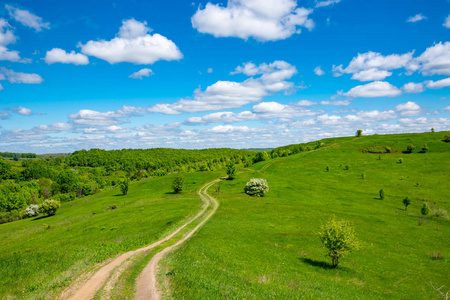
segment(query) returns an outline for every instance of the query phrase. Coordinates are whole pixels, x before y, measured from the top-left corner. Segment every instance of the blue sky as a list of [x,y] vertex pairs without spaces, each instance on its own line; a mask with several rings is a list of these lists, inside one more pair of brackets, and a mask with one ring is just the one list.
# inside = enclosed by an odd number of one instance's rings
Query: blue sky
[[418,1],[389,0],[371,1],[341,0],[301,0],[159,1],[7,1],[0,8],[0,151],[45,153],[70,152],[80,149],[99,148],[108,149],[161,147],[188,148],[231,147],[237,148],[272,147],[336,136],[353,135],[358,128],[365,134],[378,134],[450,130],[450,0]]

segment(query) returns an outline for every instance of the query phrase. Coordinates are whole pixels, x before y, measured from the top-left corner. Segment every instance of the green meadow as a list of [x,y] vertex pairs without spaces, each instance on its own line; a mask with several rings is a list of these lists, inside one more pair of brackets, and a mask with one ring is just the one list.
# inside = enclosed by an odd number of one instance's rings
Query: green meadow
[[[220,205],[217,211],[199,231],[183,244],[163,258],[158,278],[167,299],[443,299],[433,287],[442,287],[444,294],[450,289],[450,220],[430,215],[422,216],[420,208],[427,202],[432,209],[450,210],[450,144],[442,140],[449,132],[433,133],[367,136],[324,139],[322,146],[314,150],[258,162],[246,168],[238,166],[236,179],[221,181],[210,188],[208,193],[219,201]],[[184,173],[185,186],[181,194],[173,194],[172,182],[176,174],[145,179],[131,184],[128,195],[123,196],[117,187],[96,194],[64,203],[54,216],[30,218],[0,225],[0,299],[54,299],[79,277],[119,254],[148,245],[173,231],[195,215],[203,208],[197,192],[203,185],[225,175],[225,170]],[[317,235],[321,225],[333,217],[352,222],[363,248],[341,259],[337,268],[333,268]],[[132,299],[135,279],[156,251],[138,254],[119,279],[110,295],[114,299]],[[243,192],[245,185],[252,178],[266,178],[271,191],[264,198],[250,197]],[[156,250],[173,243],[197,224],[198,220]],[[406,196],[412,200],[406,211],[402,201]],[[412,153],[404,153],[409,143],[417,147]],[[419,153],[425,143],[429,149],[426,153]],[[385,199],[380,199],[379,190],[384,189]]]
[[[392,299],[443,299],[431,285],[438,288],[444,285],[443,292],[450,290],[450,224],[448,219],[422,215],[420,210],[425,201],[433,208],[450,209],[450,144],[441,141],[448,132],[417,134],[387,135],[324,139],[325,147],[309,152],[257,163],[240,173],[235,180],[222,182],[219,194],[210,189],[210,193],[220,201],[220,207],[216,214],[193,238],[165,257],[160,282],[169,282],[166,297],[170,299]],[[362,245],[362,249],[343,258],[338,267],[334,269],[317,235],[321,225],[334,216],[351,222]],[[270,191],[264,198],[252,198],[243,193],[244,184],[252,177],[268,179]],[[384,149],[387,145],[391,153],[378,154],[370,153],[365,150]],[[411,154],[403,153],[410,142],[417,147]],[[407,196],[413,201],[406,211],[402,200]],[[428,153],[418,153],[425,142],[429,148]],[[385,190],[385,200],[379,198],[379,189]]]
[[0,225],[0,299],[54,299],[78,277],[104,261],[121,253],[148,245],[173,231],[201,209],[201,201],[195,192],[204,184],[218,177],[217,173],[209,172],[185,173],[185,189],[180,195],[173,194],[172,183],[173,175],[148,179],[132,184],[127,195],[123,196],[118,188],[66,203],[52,217],[36,217]]

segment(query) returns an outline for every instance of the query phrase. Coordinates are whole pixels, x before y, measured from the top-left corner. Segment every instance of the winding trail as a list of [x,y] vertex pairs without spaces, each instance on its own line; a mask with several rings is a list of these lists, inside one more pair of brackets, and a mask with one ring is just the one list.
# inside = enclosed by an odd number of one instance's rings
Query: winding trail
[[161,293],[158,291],[156,277],[158,269],[158,264],[159,262],[165,254],[184,242],[192,236],[203,224],[209,220],[216,211],[219,205],[216,199],[207,194],[207,189],[222,179],[217,179],[203,186],[198,193],[201,199],[206,203],[205,208],[212,204],[213,208],[209,214],[192,230],[183,238],[173,245],[164,249],[155,255],[141,273],[136,282],[136,289],[135,300],[152,300],[161,299]]
[[[182,239],[175,244],[164,249],[155,255],[147,266],[143,271],[137,281],[137,288],[136,299],[160,299],[160,295],[156,289],[156,282],[155,277],[157,264],[163,255],[186,240],[204,224],[214,213],[218,206],[218,202],[206,193],[207,189],[215,183],[222,179],[218,179],[204,185],[197,193],[205,204],[202,210],[193,218],[181,226],[169,235],[162,239],[148,246],[124,253],[108,262],[99,269],[87,275],[88,279],[83,281],[84,277],[73,285],[61,295],[60,299],[81,300],[93,299],[97,291],[101,289],[104,284],[111,278],[117,279],[119,274],[124,271],[124,268],[118,268],[134,255],[151,249],[169,240],[194,221],[204,215],[210,205],[213,205],[213,209],[206,218]],[[153,263],[154,267],[148,267],[152,265]]]

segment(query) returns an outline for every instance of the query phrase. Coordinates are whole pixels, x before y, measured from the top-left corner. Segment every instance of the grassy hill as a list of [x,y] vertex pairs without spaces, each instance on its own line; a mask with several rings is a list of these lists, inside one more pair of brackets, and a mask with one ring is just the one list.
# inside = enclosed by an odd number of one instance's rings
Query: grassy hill
[[[435,133],[390,135],[325,139],[323,148],[314,151],[257,163],[239,175],[235,180],[223,182],[220,193],[213,195],[222,203],[217,213],[196,236],[166,257],[160,280],[168,283],[166,287],[171,291],[168,296],[177,299],[353,299],[361,298],[366,299],[388,298],[399,299],[438,299],[442,296],[430,286],[444,286],[445,292],[450,289],[449,263],[450,249],[450,220],[421,215],[420,210],[424,202],[435,208],[450,209],[448,189],[450,185],[450,144],[441,141],[449,132]],[[337,268],[333,270],[317,235],[321,225],[333,216],[351,221],[364,248],[343,259]],[[243,193],[244,184],[252,177],[267,178],[271,191],[263,198],[252,198]],[[366,149],[380,149],[386,146],[391,149],[391,153],[371,154]],[[401,153],[410,142],[418,148],[410,154]],[[413,203],[405,210],[401,200],[407,196]],[[430,150],[426,153],[417,153],[425,142]],[[379,189],[385,190],[385,200],[379,199]]]
[[[248,168],[238,170],[237,179],[223,182],[208,191],[221,202],[218,211],[191,239],[164,258],[159,280],[169,292],[165,297],[179,299],[348,299],[352,298],[439,299],[440,295],[429,284],[449,290],[450,223],[448,219],[421,215],[420,209],[425,201],[433,208],[450,209],[448,190],[450,186],[450,144],[441,141],[449,132],[371,136],[324,139],[320,148],[257,163]],[[185,173],[186,189],[179,195],[171,194],[173,175],[147,179],[131,184],[128,196],[120,196],[119,189],[110,189],[104,192],[65,203],[55,216],[46,218],[38,217],[0,225],[0,299],[41,299],[54,298],[78,277],[98,264],[120,253],[147,245],[172,231],[202,208],[196,192],[204,184],[224,175],[224,171]],[[333,217],[351,221],[364,248],[342,259],[338,267],[333,270],[317,235],[321,225]],[[118,287],[115,300],[132,296],[134,280],[153,254],[149,253],[121,277],[122,289]],[[270,191],[264,198],[252,198],[243,193],[245,182],[254,177],[268,179]],[[411,154],[402,153],[410,142],[417,147]],[[401,200],[407,196],[413,203],[405,210]],[[293,152],[299,145],[290,145],[277,150]],[[418,153],[425,142],[430,149],[427,153]],[[385,200],[379,200],[379,189],[385,190]]]

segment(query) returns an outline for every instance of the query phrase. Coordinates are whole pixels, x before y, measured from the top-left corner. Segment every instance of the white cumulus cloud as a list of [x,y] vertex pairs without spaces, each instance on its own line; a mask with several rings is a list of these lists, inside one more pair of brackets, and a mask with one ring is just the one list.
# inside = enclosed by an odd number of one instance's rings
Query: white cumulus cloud
[[[37,74],[31,73],[14,72],[13,70],[10,70],[4,67],[0,67],[0,76],[0,80],[4,80],[6,79],[11,83],[16,83],[35,84],[39,84],[43,82],[43,80],[41,76]],[[1,75],[3,75],[3,79],[1,78],[2,76]]]
[[407,93],[420,93],[424,91],[424,87],[422,83],[418,83],[410,82],[411,83],[406,83],[402,88],[403,91]]
[[129,75],[129,78],[136,79],[142,79],[144,77],[149,77],[155,74],[153,72],[151,69],[147,68],[144,68],[140,70]]
[[28,108],[22,107],[18,106],[20,107],[15,108],[13,111],[16,113],[23,115],[28,116],[32,115],[32,110]]
[[416,16],[412,16],[407,19],[407,22],[415,23],[416,22],[423,20],[427,18],[425,15],[424,17],[421,13],[419,14],[414,15]]
[[136,64],[152,64],[157,61],[162,60],[170,61],[171,60],[178,60],[182,58],[182,54],[174,42],[161,35],[156,33],[152,35],[148,33],[151,29],[146,26],[147,22],[140,22],[133,19],[123,21],[117,37],[109,41],[104,40],[94,41],[89,41],[85,44],[81,44],[80,46],[84,54],[102,59],[112,64],[116,63],[125,62]]
[[325,73],[321,68],[320,66],[319,66],[315,68],[314,71],[317,76],[321,76],[325,74]]
[[226,7],[223,7],[218,4],[207,3],[204,9],[199,8],[191,19],[192,26],[200,32],[214,35],[216,37],[236,37],[244,39],[253,38],[262,41],[272,41],[285,39],[301,31],[299,27],[304,27],[310,30],[314,27],[314,22],[308,17],[313,11],[313,9],[299,8],[295,0],[229,0]]
[[48,50],[44,59],[47,64],[60,63],[79,65],[87,65],[89,62],[88,57],[80,53],[75,53],[75,51],[70,51],[72,52],[68,53],[64,50],[59,48],[53,48],[53,49],[49,51]]
[[26,10],[23,10],[13,6],[6,4],[5,7],[7,9],[10,16],[17,21],[26,26],[34,29],[37,31],[42,31],[42,29],[49,29],[50,27],[50,23],[46,22],[44,22],[42,18],[33,14]]
[[450,75],[450,42],[441,43],[441,42],[428,48],[418,57],[413,60],[408,66],[409,71],[413,72],[415,71],[419,71],[425,75]]
[[443,24],[444,27],[449,28],[450,28],[450,14],[445,20]]
[[449,87],[450,85],[450,78],[446,78],[441,80],[435,81],[426,81],[425,83],[427,88],[434,89],[440,89],[445,87]]
[[400,113],[401,116],[407,117],[416,116],[420,114],[422,110],[422,109],[419,105],[414,102],[409,101],[409,102],[397,105],[395,108],[395,111],[399,113]]
[[401,95],[401,90],[387,82],[381,81],[376,81],[364,85],[360,85],[355,87],[351,89],[343,95],[354,98],[363,97],[393,97]]
[[233,74],[242,73],[249,75],[261,75],[257,78],[252,77],[242,82],[224,81],[218,81],[204,90],[197,89],[194,93],[194,100],[182,99],[173,104],[161,103],[151,107],[147,110],[152,113],[175,114],[179,114],[185,112],[195,112],[226,109],[242,107],[244,105],[261,101],[263,97],[279,91],[285,91],[293,88],[293,83],[286,80],[291,78],[297,71],[295,67],[284,61],[276,61],[270,64],[261,64],[257,66],[251,63],[247,63],[242,66],[237,67]]
[[340,0],[330,0],[318,1],[316,0],[316,4],[315,7],[317,8],[324,7],[339,3],[342,1]]

